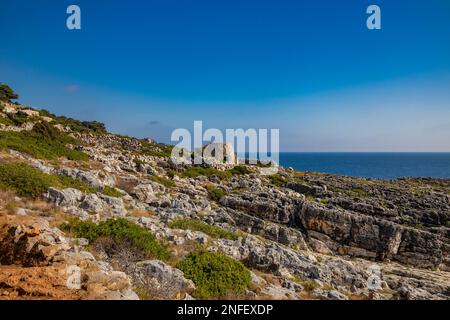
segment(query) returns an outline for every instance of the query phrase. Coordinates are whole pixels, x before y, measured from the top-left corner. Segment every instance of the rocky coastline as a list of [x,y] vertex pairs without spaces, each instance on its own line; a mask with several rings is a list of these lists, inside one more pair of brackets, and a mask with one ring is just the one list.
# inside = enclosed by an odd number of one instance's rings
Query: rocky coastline
[[[269,176],[261,174],[260,166],[243,164],[199,166],[173,162],[167,152],[168,148],[151,140],[130,138],[109,133],[37,110],[4,102],[0,114],[0,166],[16,165],[24,172],[30,168],[52,181],[45,190],[32,196],[23,192],[23,184],[0,177],[0,299],[202,299],[324,299],[328,300],[369,299],[450,299],[449,251],[450,247],[450,179],[406,178],[395,180],[366,179],[308,172],[296,172],[289,168],[280,168],[277,174]],[[194,276],[190,276],[182,261],[195,252],[212,253],[232,259],[248,271],[249,277],[243,290],[208,296]],[[108,233],[82,237],[76,227],[67,227],[67,222],[74,220],[96,224],[111,220],[125,221],[145,230],[168,251],[165,259],[139,252],[133,243],[113,241]],[[54,157],[31,148],[19,147],[13,143],[40,134],[56,135],[53,131],[71,137],[50,150],[58,155]],[[77,266],[81,271],[80,286],[76,289],[67,288],[67,266]],[[57,154],[63,146],[69,150],[67,156]]]

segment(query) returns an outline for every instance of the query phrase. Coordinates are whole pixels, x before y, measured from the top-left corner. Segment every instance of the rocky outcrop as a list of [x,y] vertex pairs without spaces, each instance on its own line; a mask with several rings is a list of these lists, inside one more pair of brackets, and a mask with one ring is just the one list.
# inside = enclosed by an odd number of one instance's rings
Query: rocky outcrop
[[[425,231],[420,231],[404,227],[389,221],[364,215],[360,215],[336,209],[331,210],[309,202],[304,202],[297,214],[303,228],[317,232],[324,235],[328,246],[341,254],[350,255],[381,260],[392,259],[423,267],[440,267],[448,251],[447,246],[440,240],[438,236]],[[312,233],[313,238],[318,233]]]
[[237,195],[231,195],[223,197],[220,202],[223,206],[255,216],[261,219],[278,223],[288,224],[292,222],[295,214],[297,212],[299,203],[297,199],[293,199],[287,196],[274,190],[266,191],[261,192],[247,192]]
[[[378,260],[390,259],[422,267],[429,267],[446,269],[449,246],[441,235],[424,230],[419,230],[399,224],[388,209],[384,210],[374,205],[364,204],[357,205],[358,201],[353,201],[352,210],[348,210],[348,206],[327,206],[313,201],[305,200],[300,197],[274,191],[258,191],[247,192],[225,196],[219,201],[222,205],[231,209],[227,212],[232,219],[231,223],[243,230],[289,246],[305,247],[304,240],[313,239],[316,245],[320,244],[322,252],[330,251],[340,254]],[[319,186],[313,187],[294,183],[287,186],[293,189],[311,195],[324,195],[325,189]]]
[[46,197],[49,201],[54,203],[60,206],[75,206],[81,201],[83,197],[83,193],[77,189],[72,188],[68,188],[63,190],[61,190],[51,187],[50,189],[49,187]]
[[115,184],[114,178],[110,175],[102,172],[89,172],[78,169],[72,168],[64,168],[59,170],[59,174],[83,181],[92,187],[97,189],[102,190],[104,186],[110,186]]
[[87,219],[93,214],[97,214],[101,213],[105,216],[125,216],[127,213],[123,200],[119,198],[107,196],[98,192],[97,194],[91,193],[85,194],[77,189],[69,188],[60,190],[52,187],[50,187],[45,197],[48,201],[62,207],[65,212],[72,214],[82,219]]
[[13,217],[15,218],[0,219],[0,273],[0,299],[37,299],[138,299],[137,295],[133,292],[130,278],[123,272],[115,271],[107,264],[98,262],[89,252],[82,251],[57,228],[51,228],[46,220],[27,217]]
[[190,280],[186,279],[181,271],[172,267],[161,261],[155,260],[150,260],[146,261],[142,261],[135,264],[132,276],[135,286],[146,292],[149,298],[156,299],[184,299],[190,295],[195,289],[194,283]]

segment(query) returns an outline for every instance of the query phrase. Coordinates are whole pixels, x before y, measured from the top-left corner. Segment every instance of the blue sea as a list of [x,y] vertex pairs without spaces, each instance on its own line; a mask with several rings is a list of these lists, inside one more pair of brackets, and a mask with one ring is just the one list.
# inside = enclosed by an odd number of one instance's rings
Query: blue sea
[[[333,174],[357,177],[381,179],[394,179],[404,177],[421,177],[444,178],[450,178],[450,153],[346,153],[308,152],[302,153],[282,152],[279,156],[279,161],[280,165],[286,168],[291,167],[298,171],[329,173]],[[243,158],[250,158],[254,159],[259,157],[254,155],[249,157],[248,152]]]
[[358,177],[386,179],[393,179],[401,177],[419,177],[450,178],[450,153],[280,153],[280,164],[284,167],[291,167],[298,171],[303,171],[327,173]]

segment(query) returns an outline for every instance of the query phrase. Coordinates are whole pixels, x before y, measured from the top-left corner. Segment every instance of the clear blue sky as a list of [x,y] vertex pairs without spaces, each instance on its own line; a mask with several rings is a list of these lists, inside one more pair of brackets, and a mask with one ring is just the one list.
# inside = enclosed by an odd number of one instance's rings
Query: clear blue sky
[[[374,1],[324,0],[176,0],[143,1],[43,0],[38,1],[0,0],[0,28],[2,35],[0,46],[0,82],[8,83],[20,94],[22,103],[82,119],[104,121],[111,131],[140,136],[150,136],[169,143],[171,130],[180,127],[191,128],[194,120],[203,120],[205,127],[230,128],[280,128],[281,149],[285,151],[450,151],[450,0],[378,0]],[[69,31],[66,27],[66,7],[71,4],[80,5],[82,12],[82,31]],[[371,31],[366,28],[366,7],[371,4],[380,5],[382,12],[382,31]]]

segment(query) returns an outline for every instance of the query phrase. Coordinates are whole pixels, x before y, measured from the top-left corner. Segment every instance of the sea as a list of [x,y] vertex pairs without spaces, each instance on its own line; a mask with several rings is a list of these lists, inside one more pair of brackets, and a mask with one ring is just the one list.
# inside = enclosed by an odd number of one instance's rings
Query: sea
[[323,152],[319,153],[311,152],[285,152],[279,154],[279,162],[282,167],[291,167],[298,171],[329,173],[333,174],[357,177],[381,179],[396,179],[402,177],[421,177],[444,178],[450,178],[450,153],[331,153]]

